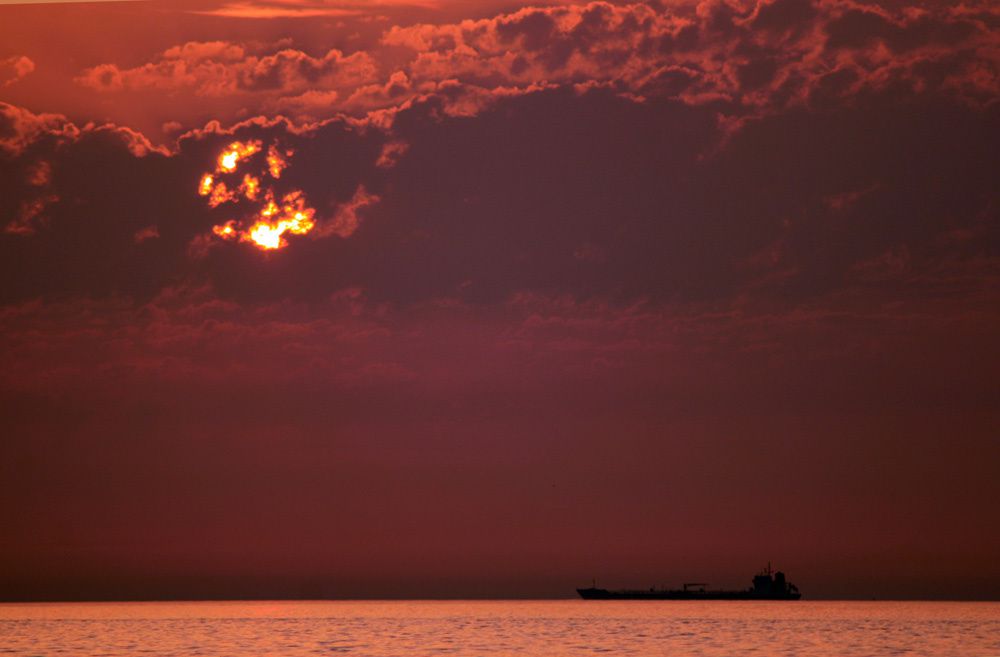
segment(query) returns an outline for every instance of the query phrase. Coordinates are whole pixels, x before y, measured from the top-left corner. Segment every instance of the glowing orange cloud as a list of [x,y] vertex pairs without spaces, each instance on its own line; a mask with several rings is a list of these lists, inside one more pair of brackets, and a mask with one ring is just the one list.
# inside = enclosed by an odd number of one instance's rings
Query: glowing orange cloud
[[[270,173],[275,179],[280,178],[282,172],[287,166],[287,161],[273,144],[268,149],[267,161]],[[294,152],[291,151],[287,151],[286,155],[290,157]]]
[[203,196],[208,196],[211,192],[214,185],[214,177],[210,174],[205,174],[202,178],[199,187],[199,194]]
[[246,174],[240,187],[240,190],[247,200],[257,200],[260,189],[260,182],[259,178]]
[[225,239],[230,239],[236,236],[236,230],[234,226],[235,222],[231,220],[224,224],[213,226],[213,233]]
[[250,227],[248,235],[250,240],[262,249],[276,249],[286,245],[285,241],[282,236],[284,232],[300,235],[307,233],[315,226],[314,220],[315,210],[306,206],[304,197],[301,191],[293,191],[283,197],[281,205],[276,204],[268,191],[269,197],[264,209],[260,211],[260,220]]
[[224,182],[218,182],[211,190],[209,197],[209,205],[214,208],[226,202],[235,200],[235,195],[231,192],[229,190]]
[[249,142],[233,142],[228,149],[222,152],[218,157],[218,163],[217,172],[231,172],[235,171],[239,162],[250,157],[261,150],[261,141],[251,141]]
[[[282,151],[274,144],[269,145],[265,158],[257,156],[262,152],[262,142],[256,141],[233,142],[218,155],[215,170],[201,176],[198,186],[198,194],[206,197],[210,207],[214,208],[229,202],[240,204],[255,203],[255,207],[243,220],[231,219],[212,228],[212,234],[224,240],[248,242],[263,250],[273,250],[287,246],[286,234],[303,235],[315,228],[315,210],[309,206],[302,191],[293,189],[281,196],[279,202],[270,181],[279,179],[293,153],[289,150]],[[244,165],[256,168],[260,175],[244,173],[241,179],[236,176]],[[233,177],[230,187],[222,177]]]

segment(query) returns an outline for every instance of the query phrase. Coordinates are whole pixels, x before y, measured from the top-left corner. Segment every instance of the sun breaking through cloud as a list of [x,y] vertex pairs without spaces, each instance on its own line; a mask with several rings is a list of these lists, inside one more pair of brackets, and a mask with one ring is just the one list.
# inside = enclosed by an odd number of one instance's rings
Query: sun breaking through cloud
[[[215,170],[203,174],[198,185],[198,194],[207,198],[208,205],[214,209],[228,203],[254,208],[242,217],[213,226],[212,233],[223,240],[248,242],[263,250],[276,250],[288,245],[285,234],[304,235],[315,227],[315,209],[309,206],[302,190],[293,189],[279,196],[271,183],[280,178],[294,151],[281,149],[275,144],[270,144],[265,153],[261,140],[234,141],[218,155]],[[248,172],[239,171],[247,168],[252,171]]]

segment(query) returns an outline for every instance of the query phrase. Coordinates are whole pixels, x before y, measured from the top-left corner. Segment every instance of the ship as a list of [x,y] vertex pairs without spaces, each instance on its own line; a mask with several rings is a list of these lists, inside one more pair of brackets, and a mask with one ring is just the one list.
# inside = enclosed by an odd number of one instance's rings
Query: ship
[[783,572],[772,570],[770,564],[753,578],[751,588],[739,590],[708,589],[706,583],[685,583],[681,589],[636,589],[610,590],[596,587],[596,582],[591,587],[577,589],[577,593],[585,600],[797,600],[801,598],[801,594],[796,586],[788,582]]

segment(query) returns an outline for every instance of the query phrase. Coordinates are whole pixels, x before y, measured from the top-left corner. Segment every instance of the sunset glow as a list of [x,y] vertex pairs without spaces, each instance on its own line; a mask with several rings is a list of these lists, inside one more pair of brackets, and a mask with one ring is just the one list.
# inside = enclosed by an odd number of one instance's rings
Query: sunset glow
[[224,224],[213,226],[212,230],[214,234],[224,239],[232,239],[236,237],[236,230],[234,227],[234,221],[229,221]]
[[209,196],[208,202],[210,207],[217,207],[222,204],[236,199],[236,196],[228,188],[224,182],[219,182],[214,185]]
[[240,190],[247,200],[257,200],[258,195],[260,188],[260,182],[259,178],[246,174],[240,187]]
[[[255,163],[257,154],[261,152],[261,141],[232,142],[217,158],[218,166],[214,174],[208,172],[201,177],[198,188],[199,195],[208,197],[208,205],[214,208],[231,201],[247,211],[242,220],[231,219],[212,227],[212,233],[220,239],[247,242],[262,250],[276,250],[288,245],[284,234],[305,235],[315,227],[315,210],[309,206],[302,190],[292,189],[282,195],[280,203],[276,201],[276,192],[269,180],[276,181],[288,165],[287,157],[293,152],[286,150],[284,156],[274,144],[269,145],[265,161]],[[236,189],[231,191],[224,181],[218,181],[216,176],[235,175],[242,166],[255,168],[260,174],[245,173]],[[259,202],[254,208],[253,202]]]
[[261,145],[260,141],[251,141],[249,142],[233,142],[228,149],[222,152],[218,157],[218,171],[223,172],[230,173],[236,170],[238,163],[242,160],[246,159],[260,151]]
[[[281,173],[287,166],[287,161],[285,158],[274,145],[270,145],[268,151],[267,160],[269,173],[273,178],[277,179],[281,177]],[[290,156],[294,153],[287,151],[285,155]]]
[[214,177],[210,174],[205,174],[202,178],[199,187],[199,195],[206,196],[210,194],[213,188],[214,184]]
[[307,234],[315,225],[313,219],[315,211],[305,205],[305,201],[301,191],[294,191],[284,197],[279,207],[271,197],[260,213],[260,220],[251,225],[247,231],[240,233],[240,237],[253,243],[260,248],[270,250],[288,245],[282,236],[286,232],[299,235]]

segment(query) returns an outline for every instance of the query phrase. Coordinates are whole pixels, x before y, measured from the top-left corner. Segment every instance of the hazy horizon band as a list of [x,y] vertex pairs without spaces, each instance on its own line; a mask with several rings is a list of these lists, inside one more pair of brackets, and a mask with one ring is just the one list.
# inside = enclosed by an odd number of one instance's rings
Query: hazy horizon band
[[16,0],[0,0],[0,5],[18,5],[41,4],[68,4],[93,3],[98,2],[102,3],[109,2],[144,2],[148,0]]

